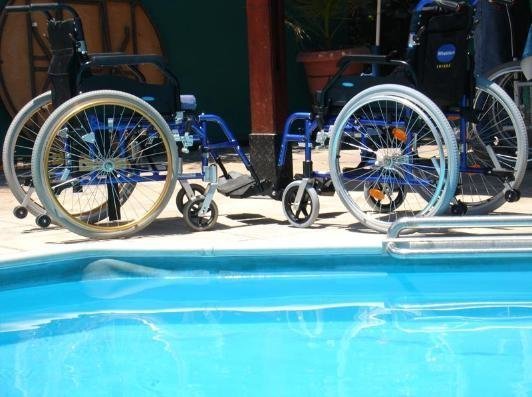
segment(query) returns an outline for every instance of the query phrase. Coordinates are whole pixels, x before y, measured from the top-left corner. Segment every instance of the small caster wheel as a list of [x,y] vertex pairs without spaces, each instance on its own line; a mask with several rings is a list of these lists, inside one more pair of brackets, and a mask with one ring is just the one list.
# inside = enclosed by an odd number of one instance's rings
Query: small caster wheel
[[207,211],[203,216],[199,216],[199,212],[205,199],[203,196],[198,196],[192,200],[188,201],[183,208],[183,214],[184,220],[188,227],[189,227],[195,231],[205,231],[211,229],[216,223],[218,216],[218,208],[214,201],[211,202]]
[[521,194],[519,190],[514,189],[510,189],[505,192],[505,197],[506,201],[512,203],[512,202],[516,202],[521,198]]
[[467,212],[467,205],[461,201],[459,201],[455,204],[451,205],[451,212],[453,215],[457,215],[460,216],[465,215]]
[[370,205],[373,210],[380,213],[390,213],[396,211],[401,206],[405,199],[406,193],[401,185],[395,186],[385,183],[380,183],[374,184],[366,183],[364,186],[364,194],[366,202]]
[[283,192],[282,203],[283,211],[287,219],[292,226],[302,228],[307,227],[313,224],[319,215],[319,199],[316,190],[311,186],[307,185],[304,192],[298,207],[296,207],[295,203],[299,186],[304,182],[298,181],[294,181],[287,186]]
[[[182,215],[185,206],[189,199],[184,188],[181,188],[178,192],[176,198],[176,205],[178,210]],[[204,195],[205,191],[204,187],[198,184],[190,184],[190,186],[194,194],[194,196],[199,196]]]
[[28,211],[26,207],[20,206],[18,206],[14,208],[13,213],[15,217],[19,219],[23,219],[28,215]]
[[41,215],[38,215],[35,220],[36,224],[40,227],[44,229],[49,227],[51,223],[51,220],[49,216],[45,214]]

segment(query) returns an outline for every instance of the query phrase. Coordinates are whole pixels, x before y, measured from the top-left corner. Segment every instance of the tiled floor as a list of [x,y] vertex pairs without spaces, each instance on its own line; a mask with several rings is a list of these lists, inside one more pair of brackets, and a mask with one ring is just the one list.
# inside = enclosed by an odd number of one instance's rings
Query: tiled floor
[[[190,232],[178,214],[173,199],[157,220],[138,234],[130,238],[99,242],[94,242],[53,225],[45,231],[36,226],[33,217],[29,216],[23,220],[16,219],[11,213],[16,203],[7,186],[0,186],[0,253],[4,258],[22,253],[31,254],[39,254],[50,250],[55,251],[66,248],[115,247],[119,248],[168,249],[203,249],[208,250],[230,248],[263,247],[267,248],[333,246],[343,247],[356,245],[377,247],[382,243],[383,235],[367,229],[358,223],[345,209],[337,197],[320,197],[320,216],[317,221],[311,228],[301,229],[290,227],[284,217],[280,203],[267,197],[243,199],[230,199],[219,194],[214,197],[220,211],[218,223],[211,232]],[[496,212],[508,214],[532,214],[532,178],[529,176],[522,190],[524,196],[518,203],[506,204]],[[298,161],[295,166],[297,172]]]

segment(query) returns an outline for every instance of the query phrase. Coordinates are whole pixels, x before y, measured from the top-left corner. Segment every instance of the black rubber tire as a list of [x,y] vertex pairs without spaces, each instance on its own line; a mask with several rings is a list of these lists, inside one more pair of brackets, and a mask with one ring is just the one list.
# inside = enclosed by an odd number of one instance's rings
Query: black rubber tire
[[292,205],[295,200],[301,181],[294,181],[286,187],[283,193],[282,201],[283,211],[287,219],[292,226],[303,228],[308,227],[314,223],[319,214],[319,199],[316,190],[311,186],[306,186],[303,194],[302,201],[296,213],[293,212]]
[[[178,192],[176,198],[176,205],[178,210],[182,215],[184,210],[185,205],[189,202],[188,197],[184,188],[181,188]],[[205,191],[205,189],[202,185],[196,184],[190,184],[190,186],[193,191],[195,196],[199,196],[204,195]]]
[[201,208],[205,199],[202,195],[187,202],[183,210],[183,215],[186,225],[190,228],[195,231],[205,231],[211,229],[216,224],[218,216],[218,210],[217,206],[214,201],[211,201],[208,213],[208,217],[198,217],[198,213]]
[[41,214],[43,215],[38,215],[35,219],[36,225],[44,229],[49,227],[51,223],[51,220],[49,216],[45,214]]
[[521,194],[519,190],[515,189],[511,189],[505,192],[505,198],[507,202],[511,203],[519,201],[521,197]]
[[[400,185],[392,192],[397,195],[392,199],[390,203],[386,204],[382,204],[382,202],[372,197],[369,192],[371,184],[366,184],[364,187],[364,191],[366,202],[373,207],[376,212],[384,213],[388,213],[394,211],[401,206],[404,201],[406,194]],[[376,184],[379,190],[383,190],[383,186],[380,184]]]
[[466,214],[468,210],[468,208],[466,204],[460,201],[459,201],[455,204],[451,205],[450,209],[452,214],[458,216],[462,216]]
[[18,206],[14,208],[13,213],[14,216],[19,219],[25,219],[28,214],[28,210],[26,207],[22,206]]

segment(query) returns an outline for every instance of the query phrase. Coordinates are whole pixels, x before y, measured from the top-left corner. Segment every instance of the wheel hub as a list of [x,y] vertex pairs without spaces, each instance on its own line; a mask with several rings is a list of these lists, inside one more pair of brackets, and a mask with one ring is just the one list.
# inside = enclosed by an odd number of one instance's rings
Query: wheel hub
[[389,170],[393,170],[399,165],[408,164],[411,162],[411,158],[408,154],[404,154],[400,148],[388,148],[378,150],[376,154],[376,160],[375,165]]
[[408,164],[409,160],[407,155],[385,155],[380,162],[379,162],[382,167],[389,170],[393,170],[398,165]]
[[102,170],[107,173],[111,173],[116,169],[114,161],[107,159],[109,160],[104,160],[102,164]]
[[387,169],[392,169],[394,164],[394,158],[390,156],[391,157],[386,156],[383,160],[383,167]]

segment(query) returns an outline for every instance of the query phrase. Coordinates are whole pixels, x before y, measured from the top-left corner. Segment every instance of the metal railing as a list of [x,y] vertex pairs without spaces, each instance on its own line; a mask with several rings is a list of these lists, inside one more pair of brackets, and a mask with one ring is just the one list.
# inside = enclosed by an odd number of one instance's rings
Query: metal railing
[[[383,242],[383,248],[387,253],[397,257],[415,256],[428,257],[436,254],[454,256],[462,254],[467,255],[487,255],[497,253],[519,254],[532,253],[532,216],[506,216],[491,215],[487,216],[439,217],[416,218],[412,217],[400,219],[391,226],[388,232],[387,237]],[[482,228],[490,228],[489,232],[481,230],[465,234],[454,229],[479,229]],[[531,228],[527,233],[515,235],[515,228]],[[511,233],[504,234],[504,230],[498,230],[493,228],[512,228]],[[401,235],[406,231],[418,232],[414,235]],[[431,234],[425,232],[430,230]]]

